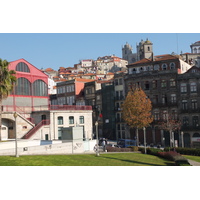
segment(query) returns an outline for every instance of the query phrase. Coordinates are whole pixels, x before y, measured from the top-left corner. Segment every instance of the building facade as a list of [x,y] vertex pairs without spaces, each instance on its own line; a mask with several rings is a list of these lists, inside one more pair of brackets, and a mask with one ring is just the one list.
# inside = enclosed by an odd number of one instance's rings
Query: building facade
[[179,116],[182,123],[182,127],[181,129],[183,136],[184,142],[184,146],[187,147],[200,147],[200,69],[195,66],[186,72],[186,73],[179,75],[177,80],[179,93],[179,101],[180,103],[178,104]]
[[9,63],[8,69],[12,70],[16,71],[17,83],[12,94],[5,100],[3,100],[3,104],[4,108],[5,106],[9,107],[9,106],[13,107],[27,106],[32,108],[32,109],[36,108],[40,106],[48,106],[49,104],[48,89],[48,76],[42,72],[34,66],[25,60],[24,59],[20,59]]
[[[130,88],[135,86],[140,87],[144,90],[147,96],[151,100],[153,108],[152,109],[152,114],[154,117],[154,121],[151,126],[147,128],[147,143],[160,144],[164,146],[169,146],[170,142],[169,134],[163,130],[159,130],[157,125],[160,120],[165,120],[167,116],[171,115],[175,119],[179,120],[179,109],[178,105],[179,99],[179,93],[178,86],[177,82],[179,74],[183,74],[192,67],[180,59],[180,57],[172,55],[159,55],[161,56],[156,56],[151,59],[147,59],[145,58],[141,60],[131,64],[127,66],[128,70],[128,73],[125,77],[125,88],[127,93]],[[180,142],[180,131],[173,134],[176,141]],[[143,141],[143,136],[142,131],[139,137],[139,141]],[[133,129],[131,135],[132,139],[135,137]]]
[[[16,70],[17,83],[11,95],[3,101],[2,112],[3,110],[2,119],[2,129],[1,140],[14,139],[16,134],[18,139],[27,139],[50,140],[59,140],[63,128],[80,126],[83,127],[83,138],[88,139],[92,139],[92,107],[88,106],[82,106],[74,105],[74,99],[66,99],[66,102],[61,102],[60,105],[50,105],[48,89],[48,76],[43,72],[25,60],[20,58],[19,60],[11,62],[8,66],[10,70]],[[59,94],[62,94],[61,91],[65,91],[76,96],[80,94],[83,88],[84,83],[82,81],[74,80],[64,88],[62,84],[59,88]],[[67,103],[70,105],[63,105]]]

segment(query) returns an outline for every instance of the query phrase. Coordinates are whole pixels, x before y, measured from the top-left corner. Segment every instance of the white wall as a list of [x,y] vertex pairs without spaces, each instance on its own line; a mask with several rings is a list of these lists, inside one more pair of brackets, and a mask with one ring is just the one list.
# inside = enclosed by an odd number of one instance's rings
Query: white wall
[[[53,154],[69,154],[82,153],[89,152],[94,153],[93,149],[95,144],[96,144],[96,140],[84,141],[80,141],[78,140],[73,142],[55,141],[45,141],[50,143],[46,145],[41,145],[41,140],[19,140],[17,144],[18,144],[18,154],[21,155],[34,155]],[[6,142],[0,143],[0,155],[15,155],[15,141],[9,141],[11,142]]]

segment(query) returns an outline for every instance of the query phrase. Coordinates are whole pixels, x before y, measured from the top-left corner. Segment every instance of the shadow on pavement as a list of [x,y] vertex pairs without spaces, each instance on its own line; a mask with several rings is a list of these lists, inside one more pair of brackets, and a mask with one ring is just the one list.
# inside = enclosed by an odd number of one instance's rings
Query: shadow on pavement
[[[128,160],[116,158],[111,157],[103,156],[103,158],[110,159],[118,160],[126,162],[134,163],[142,166],[163,166],[161,165],[155,164],[143,162],[136,161],[130,160]],[[166,162],[164,163],[168,166],[175,166],[173,165],[175,164]]]

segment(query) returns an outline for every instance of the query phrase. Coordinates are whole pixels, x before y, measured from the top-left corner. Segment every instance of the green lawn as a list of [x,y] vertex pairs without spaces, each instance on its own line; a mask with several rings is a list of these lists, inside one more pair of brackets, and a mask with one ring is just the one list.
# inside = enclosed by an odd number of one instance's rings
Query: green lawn
[[200,156],[196,156],[188,155],[183,155],[185,158],[196,161],[196,162],[200,162]]
[[45,155],[21,156],[17,158],[13,156],[0,156],[0,166],[172,166],[173,162],[168,161],[155,156],[142,154],[138,153],[105,153],[107,154],[102,154],[98,157],[94,154],[69,155]]

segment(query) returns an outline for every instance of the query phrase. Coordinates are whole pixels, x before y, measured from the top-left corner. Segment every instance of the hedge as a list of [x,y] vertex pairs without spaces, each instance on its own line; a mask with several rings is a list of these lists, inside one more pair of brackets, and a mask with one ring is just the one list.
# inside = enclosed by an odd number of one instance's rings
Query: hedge
[[176,165],[190,165],[187,159],[180,154],[175,151],[169,151],[167,152],[158,152],[158,156],[162,157],[163,158],[167,159],[171,161],[174,161]]
[[116,147],[106,146],[107,153],[108,152],[129,152],[138,151],[138,147],[136,146],[132,146],[125,148],[120,148]]
[[190,148],[184,148],[179,147],[175,148],[165,148],[164,151],[169,151],[170,149],[170,151],[174,150],[179,153],[185,155],[191,155],[200,156],[200,149]]
[[[160,149],[151,148],[147,148],[146,150],[147,154],[150,154],[156,156],[161,157],[168,160],[173,161],[176,163],[174,164],[178,166],[183,165],[190,165],[187,159],[181,155],[182,154],[175,152],[177,151],[170,151],[169,152],[169,148],[165,150],[168,150],[168,151],[164,151]],[[139,148],[139,149],[143,154],[145,151],[145,149],[143,148]]]

